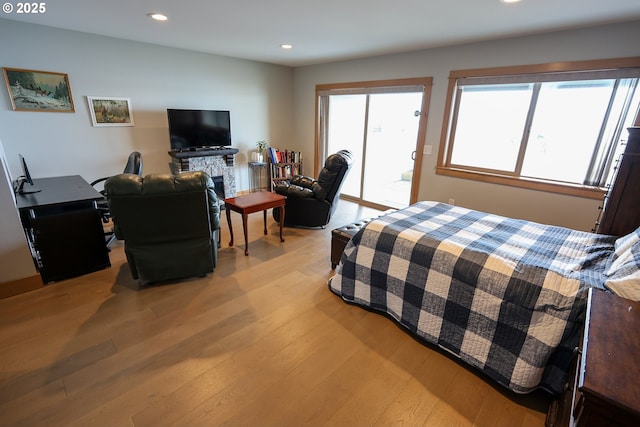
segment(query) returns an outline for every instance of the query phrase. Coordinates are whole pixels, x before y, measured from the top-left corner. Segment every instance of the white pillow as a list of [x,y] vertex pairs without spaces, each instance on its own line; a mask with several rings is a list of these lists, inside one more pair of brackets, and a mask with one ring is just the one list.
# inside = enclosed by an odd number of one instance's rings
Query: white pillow
[[633,232],[616,240],[614,253],[610,257],[605,274],[606,278],[605,282],[605,286],[618,296],[635,301],[640,301],[640,227]]

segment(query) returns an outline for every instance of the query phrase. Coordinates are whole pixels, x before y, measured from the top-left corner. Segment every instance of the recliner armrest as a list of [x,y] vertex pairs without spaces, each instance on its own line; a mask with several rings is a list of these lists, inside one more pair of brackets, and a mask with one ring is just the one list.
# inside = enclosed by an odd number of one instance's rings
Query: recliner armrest
[[313,183],[317,181],[316,180],[310,177],[301,175],[294,175],[290,180],[290,184],[299,186],[305,188],[311,189],[313,185]]
[[[326,197],[326,191],[323,187],[319,185],[318,181],[312,178],[305,176],[299,175],[293,176],[290,182],[290,186],[297,186],[303,189],[307,189],[311,191],[314,198],[318,200],[324,200]],[[310,197],[305,194],[303,197]],[[294,198],[297,194],[294,193]]]
[[308,188],[304,188],[300,186],[296,185],[289,185],[278,189],[277,187],[276,192],[279,194],[294,198],[314,198],[314,194],[312,190]]
[[299,198],[314,198],[321,201],[326,198],[326,191],[314,180],[307,177],[299,176],[294,176],[290,182],[287,181],[279,183],[273,190],[277,193],[288,197]]

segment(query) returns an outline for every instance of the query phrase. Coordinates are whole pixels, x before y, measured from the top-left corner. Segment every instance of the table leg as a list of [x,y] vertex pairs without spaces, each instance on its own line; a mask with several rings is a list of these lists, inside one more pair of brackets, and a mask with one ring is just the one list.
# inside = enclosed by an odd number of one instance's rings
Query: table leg
[[233,246],[234,242],[233,232],[231,219],[230,216],[230,211],[231,211],[228,207],[224,210],[226,210],[226,216],[229,229],[230,233],[230,239],[229,246]]
[[280,208],[280,238],[281,242],[284,242],[285,241],[283,235],[283,227],[285,212],[285,207],[283,204]]
[[265,210],[263,211],[264,225],[264,235],[267,235],[267,210]]
[[247,224],[248,214],[244,213],[242,214],[243,226],[244,233],[245,247],[245,256],[248,256],[248,243],[247,228]]

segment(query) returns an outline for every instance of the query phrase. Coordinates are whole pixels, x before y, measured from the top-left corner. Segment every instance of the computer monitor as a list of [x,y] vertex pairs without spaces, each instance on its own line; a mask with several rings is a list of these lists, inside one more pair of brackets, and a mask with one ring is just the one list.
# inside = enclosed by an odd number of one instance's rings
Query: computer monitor
[[35,193],[41,191],[41,190],[34,186],[33,180],[31,176],[25,160],[23,156],[20,153],[19,156],[20,162],[23,173],[23,175],[18,178],[17,181],[18,184],[16,192],[20,194],[26,194]]

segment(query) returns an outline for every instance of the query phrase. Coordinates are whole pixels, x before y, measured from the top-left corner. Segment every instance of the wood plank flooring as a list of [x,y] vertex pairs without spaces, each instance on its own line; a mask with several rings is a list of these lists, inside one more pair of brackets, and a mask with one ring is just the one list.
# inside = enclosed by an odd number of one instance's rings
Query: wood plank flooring
[[[120,241],[112,246],[111,268],[47,286],[42,289],[0,300],[0,426],[108,426],[112,427],[193,426],[543,426],[549,399],[545,393],[516,396],[438,351],[417,342],[387,318],[344,303],[327,289],[327,279],[333,274],[329,261],[331,229],[378,212],[342,200],[331,224],[322,230],[285,228],[285,243],[279,241],[277,224],[268,217],[269,236],[262,235],[262,214],[249,216],[249,257],[245,257],[241,237],[233,248],[228,246],[229,232],[224,222],[218,268],[207,277],[141,288],[131,278]],[[242,231],[240,215],[231,213],[237,237]]]

